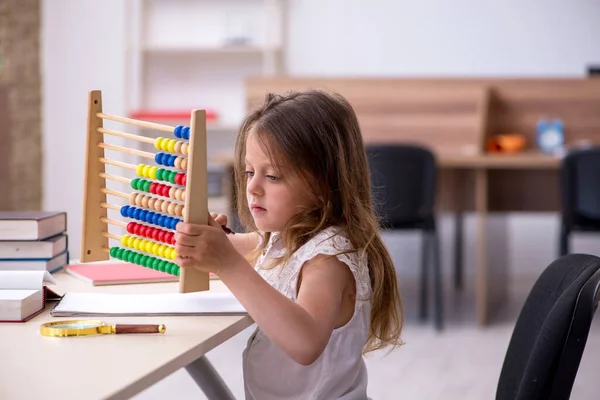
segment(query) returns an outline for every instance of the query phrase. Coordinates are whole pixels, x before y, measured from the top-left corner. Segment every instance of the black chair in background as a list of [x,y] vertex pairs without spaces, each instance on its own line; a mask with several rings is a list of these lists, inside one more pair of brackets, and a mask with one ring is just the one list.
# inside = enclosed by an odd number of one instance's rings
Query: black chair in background
[[557,259],[547,267],[538,279],[529,294],[518,318],[511,337],[500,375],[496,395],[496,400],[552,400],[569,398],[575,381],[599,299],[600,275],[600,258],[592,255],[578,254],[570,254]]
[[368,145],[366,149],[371,172],[372,190],[377,214],[381,221],[383,230],[422,230],[420,305],[420,319],[427,319],[428,309],[428,294],[430,255],[434,256],[430,267],[433,273],[435,312],[435,326],[440,331],[443,326],[442,291],[439,241],[434,210],[436,191],[437,168],[434,154],[429,149],[415,145]]
[[560,175],[561,205],[561,225],[559,237],[559,257],[570,253],[570,237],[572,232],[600,232],[600,147],[578,149],[568,152],[562,161]]

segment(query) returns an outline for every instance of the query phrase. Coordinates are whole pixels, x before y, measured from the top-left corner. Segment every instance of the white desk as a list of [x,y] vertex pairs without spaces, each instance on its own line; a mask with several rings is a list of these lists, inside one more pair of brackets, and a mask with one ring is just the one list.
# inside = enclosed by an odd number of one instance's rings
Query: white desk
[[[166,334],[106,335],[60,338],[42,336],[39,332],[39,327],[43,322],[71,319],[52,317],[48,313],[56,302],[50,302],[44,313],[25,323],[0,323],[0,399],[21,400],[48,398],[73,399],[128,399],[185,366],[210,399],[209,391],[213,391],[213,397],[223,388],[219,387],[220,379],[203,356],[208,352],[250,326],[253,322],[249,316],[230,316],[208,317],[203,316],[167,317],[103,318],[108,323],[133,323],[166,324]],[[178,283],[146,284],[96,287],[71,277],[62,271],[54,274],[57,284],[50,287],[59,294],[70,292],[153,293],[178,291]],[[227,290],[221,281],[211,280],[211,290]]]

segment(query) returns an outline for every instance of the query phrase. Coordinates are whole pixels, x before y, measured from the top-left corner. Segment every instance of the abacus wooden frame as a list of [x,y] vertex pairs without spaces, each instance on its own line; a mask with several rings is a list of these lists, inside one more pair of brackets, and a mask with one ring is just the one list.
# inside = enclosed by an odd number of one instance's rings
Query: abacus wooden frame
[[[108,232],[107,208],[100,205],[107,203],[107,194],[101,190],[106,188],[106,180],[102,176],[105,172],[105,164],[100,161],[104,156],[104,148],[100,145],[104,143],[104,135],[99,131],[103,126],[104,119],[147,128],[173,132],[175,127],[112,115],[103,114],[102,93],[99,89],[88,93],[87,140],[85,159],[84,196],[82,226],[81,262],[92,262],[109,260],[109,238],[104,234]],[[207,225],[208,221],[206,124],[206,110],[192,110],[191,116],[185,203],[183,211],[183,220],[190,223]],[[209,275],[194,268],[182,268],[179,283],[179,291],[183,293],[209,290],[210,284]]]

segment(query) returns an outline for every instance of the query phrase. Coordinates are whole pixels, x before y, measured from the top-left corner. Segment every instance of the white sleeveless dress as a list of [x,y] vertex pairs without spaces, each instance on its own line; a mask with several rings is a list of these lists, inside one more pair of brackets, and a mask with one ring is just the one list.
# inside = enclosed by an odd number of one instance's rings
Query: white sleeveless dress
[[[258,328],[249,339],[243,354],[243,366],[246,400],[313,400],[324,399],[363,400],[367,399],[367,372],[362,353],[369,332],[371,301],[371,289],[366,254],[362,260],[359,253],[349,253],[336,256],[340,261],[344,262],[353,273],[356,284],[356,297],[354,314],[348,324],[334,330],[326,348],[319,358],[310,366],[303,366],[297,363],[281,350]],[[318,254],[332,255],[352,248],[348,239],[340,234],[336,228],[330,227],[319,233],[296,252],[286,265],[269,269],[261,269],[260,265],[270,258],[281,256],[284,251],[278,234],[272,234],[266,249],[257,261],[256,267],[261,276],[274,287],[289,298],[295,301],[298,276],[303,264]]]

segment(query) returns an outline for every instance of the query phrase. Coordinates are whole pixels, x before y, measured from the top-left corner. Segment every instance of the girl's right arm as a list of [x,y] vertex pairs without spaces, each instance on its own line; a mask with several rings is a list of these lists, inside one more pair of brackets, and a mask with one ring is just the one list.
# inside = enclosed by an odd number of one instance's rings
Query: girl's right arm
[[258,234],[255,231],[250,233],[239,233],[227,235],[230,241],[238,252],[244,256],[248,255],[252,251],[257,247],[259,240]]
[[[250,233],[239,233],[227,235],[230,241],[238,252],[244,256],[248,255],[252,251],[258,246],[259,240],[259,236],[255,231]],[[227,224],[227,216],[223,214],[212,213],[211,215],[215,221],[219,224],[226,226]]]

